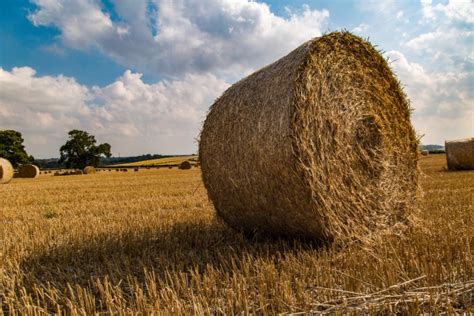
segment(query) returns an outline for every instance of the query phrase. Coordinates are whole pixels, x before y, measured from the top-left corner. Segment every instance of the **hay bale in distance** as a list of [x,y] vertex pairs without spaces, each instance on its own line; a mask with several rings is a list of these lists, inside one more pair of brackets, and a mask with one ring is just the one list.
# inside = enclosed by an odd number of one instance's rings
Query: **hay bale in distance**
[[139,170],[139,168],[134,168],[134,172],[138,172]]
[[429,151],[427,150],[421,150],[421,155],[426,156],[430,155],[429,154]]
[[86,172],[82,170],[77,169],[79,170],[72,171],[71,174],[72,175],[82,175]]
[[445,147],[447,160],[448,170],[474,170],[474,138],[467,138],[469,139],[464,139],[448,141],[445,142]]
[[191,167],[192,167],[190,162],[188,161],[184,161],[180,163],[178,167],[180,168],[178,169],[185,170],[191,169]]
[[95,167],[91,166],[87,166],[83,169],[83,173],[86,174],[95,174],[97,171]]
[[22,178],[35,178],[40,174],[40,170],[39,169],[36,165],[30,164],[23,164],[25,165],[20,165],[18,169],[19,177]]
[[231,226],[249,232],[261,231],[272,235],[293,236],[327,241],[350,238],[365,239],[369,235],[406,219],[407,213],[415,204],[418,176],[417,170],[418,142],[410,121],[410,108],[406,96],[385,60],[370,43],[347,32],[335,32],[308,41],[284,57],[241,80],[228,89],[212,106],[203,126],[199,148],[199,155],[204,184],[219,216]]
[[0,158],[0,184],[5,184],[10,182],[14,176],[14,171],[13,167],[10,162],[6,159],[2,158]]

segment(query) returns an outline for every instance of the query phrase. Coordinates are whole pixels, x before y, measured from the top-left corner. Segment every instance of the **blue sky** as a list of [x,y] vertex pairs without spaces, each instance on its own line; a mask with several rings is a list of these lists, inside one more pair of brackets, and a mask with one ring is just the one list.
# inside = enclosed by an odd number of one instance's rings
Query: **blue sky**
[[289,1],[203,0],[2,0],[0,4],[0,129],[17,129],[23,133],[27,149],[37,157],[58,157],[58,148],[65,140],[67,131],[73,128],[87,129],[101,140],[111,143],[115,154],[127,155],[147,153],[191,153],[197,150],[196,138],[209,105],[233,82],[284,55],[305,41],[330,31],[346,29],[367,38],[379,47],[392,62],[392,67],[404,86],[414,108],[413,123],[424,143],[442,143],[447,139],[474,136],[473,97],[473,45],[474,6],[472,1],[348,1]]

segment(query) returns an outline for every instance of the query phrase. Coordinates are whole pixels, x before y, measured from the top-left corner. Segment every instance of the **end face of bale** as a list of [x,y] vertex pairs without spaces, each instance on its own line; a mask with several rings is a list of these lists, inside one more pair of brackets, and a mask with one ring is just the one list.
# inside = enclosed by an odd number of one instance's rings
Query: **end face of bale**
[[86,174],[95,174],[97,171],[95,167],[91,166],[87,166],[83,169],[83,173]]
[[190,162],[188,161],[184,161],[179,164],[179,169],[184,170],[192,169],[190,168],[192,167]]
[[231,226],[250,232],[260,231],[272,234],[325,240],[362,238],[404,220],[416,201],[417,181],[418,140],[410,121],[410,106],[405,94],[386,61],[370,43],[347,32],[334,32],[303,44],[288,55],[265,67],[230,87],[212,106],[203,126],[199,147],[199,154],[204,183],[219,216]]
[[13,167],[10,162],[6,159],[2,158],[0,158],[0,184],[5,184],[10,182],[14,176],[14,171]]
[[445,142],[445,147],[447,160],[448,170],[474,170],[474,137],[472,138],[464,139],[448,141]]
[[19,177],[22,178],[35,178],[40,174],[40,170],[36,165],[30,164],[23,164],[25,165],[20,165],[18,169]]

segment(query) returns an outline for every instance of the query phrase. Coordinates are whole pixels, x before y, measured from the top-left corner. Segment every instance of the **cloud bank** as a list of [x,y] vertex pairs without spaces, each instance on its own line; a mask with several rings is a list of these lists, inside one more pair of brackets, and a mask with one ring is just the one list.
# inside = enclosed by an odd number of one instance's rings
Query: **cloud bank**
[[[85,129],[98,136],[99,140],[111,142],[114,153],[123,155],[144,153],[188,153],[196,151],[197,146],[195,141],[208,108],[213,102],[232,82],[283,55],[310,38],[321,35],[321,30],[329,19],[329,11],[313,10],[306,6],[296,11],[289,11],[286,18],[274,15],[267,4],[243,0],[205,0],[201,1],[183,0],[112,0],[112,7],[106,8],[102,2],[94,0],[33,0],[37,7],[27,18],[37,27],[52,27],[60,30],[59,45],[70,49],[85,50],[96,49],[125,67],[136,71],[127,70],[121,77],[105,87],[90,87],[82,85],[68,77],[36,76],[34,68],[26,67],[0,70],[0,122],[3,128],[12,128],[23,132],[28,150],[39,157],[57,155],[57,149],[64,141],[68,130],[75,128]],[[144,83],[139,72],[151,73],[166,79],[152,84]]]
[[114,10],[118,17],[114,20],[98,1],[89,0],[81,1],[64,0],[60,1],[34,0],[39,9],[29,15],[29,19],[37,26],[52,26],[58,28],[61,32],[60,38],[64,45],[80,49],[95,47],[121,64],[143,70],[151,71],[170,76],[179,76],[192,72],[215,72],[235,78],[286,54],[290,50],[312,37],[319,36],[329,17],[328,10],[312,10],[307,6],[296,12],[289,12],[289,16],[285,18],[273,14],[267,4],[243,0],[157,0],[153,1],[139,0],[112,0]]
[[[58,147],[64,143],[68,131],[74,128],[85,129],[96,135],[101,142],[111,142],[114,154],[125,155],[147,153],[189,153],[197,150],[196,138],[208,108],[219,95],[233,82],[289,52],[303,42],[321,34],[330,24],[329,10],[316,10],[306,6],[296,9],[287,9],[285,17],[276,15],[266,3],[243,0],[110,0],[107,6],[99,0],[31,0],[37,6],[27,17],[35,26],[53,28],[59,31],[58,39],[42,47],[65,55],[70,50],[99,52],[122,65],[126,71],[107,86],[89,86],[78,83],[74,78],[62,76],[38,76],[32,67],[0,68],[0,127],[21,130],[26,140],[27,149],[38,157],[58,156]],[[372,20],[355,20],[353,31],[364,36],[379,31],[381,22],[390,30],[388,43],[393,44],[393,29],[401,31],[398,47],[390,49],[386,56],[392,60],[392,67],[405,87],[414,109],[413,122],[424,143],[442,143],[445,139],[474,136],[473,90],[474,32],[472,31],[474,6],[471,2],[451,0],[444,4],[421,0],[415,11],[397,1],[356,3],[354,7],[360,9],[365,17],[372,13]],[[163,79],[153,83],[145,82],[141,72]],[[385,43],[376,43],[383,49]]]
[[0,68],[0,118],[2,129],[20,129],[24,136],[27,149],[39,157],[47,157],[58,152],[59,148],[65,141],[69,130],[76,128],[85,129],[98,137],[99,141],[111,143],[114,154],[154,153],[158,150],[163,153],[174,153],[179,143],[180,153],[191,153],[195,151],[196,145],[194,139],[197,135],[208,106],[229,85],[224,81],[210,74],[200,75],[187,75],[182,80],[162,81],[155,84],[146,84],[141,78],[141,74],[127,71],[113,83],[104,87],[89,87],[79,84],[72,78],[61,76],[36,76],[34,69],[28,67],[14,68],[10,72]]

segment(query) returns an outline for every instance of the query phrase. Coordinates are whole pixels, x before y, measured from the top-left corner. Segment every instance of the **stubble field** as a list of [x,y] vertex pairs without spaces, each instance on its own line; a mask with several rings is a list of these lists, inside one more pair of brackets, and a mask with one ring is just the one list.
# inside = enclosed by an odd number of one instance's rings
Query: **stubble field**
[[445,162],[444,154],[421,158],[423,198],[420,202],[420,215],[402,234],[385,235],[378,243],[369,245],[357,243],[319,247],[308,242],[246,237],[230,229],[216,218],[203,186],[199,169],[186,170],[166,169],[122,173],[113,171],[91,175],[60,177],[43,175],[36,179],[14,179],[10,184],[0,186],[0,303],[3,314],[44,314],[48,313],[83,314],[105,313],[124,314],[268,314],[310,312],[321,313],[400,312],[404,313],[437,312],[474,312],[474,244],[474,171],[450,172],[444,170]]

